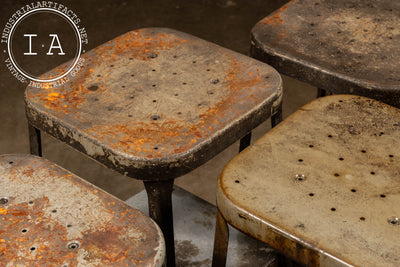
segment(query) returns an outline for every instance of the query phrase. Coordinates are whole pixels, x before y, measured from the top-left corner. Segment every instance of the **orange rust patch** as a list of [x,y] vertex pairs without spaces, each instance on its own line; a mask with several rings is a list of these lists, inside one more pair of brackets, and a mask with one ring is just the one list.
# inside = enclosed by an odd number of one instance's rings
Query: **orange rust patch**
[[283,19],[281,17],[282,13],[284,13],[288,7],[289,4],[293,2],[294,1],[290,1],[290,2],[283,6],[278,10],[276,11],[271,15],[266,17],[259,22],[261,24],[265,24],[274,26],[278,26],[283,23]]
[[[45,197],[34,200],[35,206],[35,213],[29,208],[27,203],[22,203],[17,205],[13,205],[13,210],[4,211],[4,209],[0,209],[0,214],[2,214],[2,222],[0,227],[4,232],[0,246],[0,255],[2,255],[2,263],[14,262],[15,265],[32,266],[61,266],[66,261],[70,262],[69,266],[76,266],[77,262],[74,253],[66,248],[67,244],[66,233],[65,227],[60,225],[48,215],[44,214],[45,207],[48,206],[48,199]],[[20,231],[26,227],[29,231],[25,234]],[[54,257],[55,253],[59,256]]]
[[[225,53],[225,55],[231,63],[225,81],[228,93],[220,102],[210,107],[202,113],[198,114],[197,124],[191,120],[169,120],[156,122],[149,122],[137,121],[132,124],[94,125],[84,131],[95,139],[102,140],[106,143],[113,149],[122,151],[137,156],[144,156],[150,158],[158,158],[168,155],[181,153],[187,151],[200,142],[208,138],[214,133],[226,126],[230,122],[242,114],[243,110],[248,110],[252,107],[258,104],[267,97],[265,88],[268,88],[268,82],[261,80],[261,74],[257,71],[252,72],[242,76],[244,66],[236,59]],[[255,86],[260,87],[252,94],[248,94],[249,89]]]
[[[189,41],[188,40],[179,38],[172,34],[159,33],[155,36],[150,36],[147,30],[136,30],[116,38],[95,49],[93,52],[100,56],[105,56],[105,55],[113,57],[118,56],[122,54],[130,54],[128,56],[136,59],[146,61],[151,59],[147,54],[155,53],[160,50],[168,50],[172,48],[183,44]],[[111,49],[112,51],[111,55],[110,53]]]

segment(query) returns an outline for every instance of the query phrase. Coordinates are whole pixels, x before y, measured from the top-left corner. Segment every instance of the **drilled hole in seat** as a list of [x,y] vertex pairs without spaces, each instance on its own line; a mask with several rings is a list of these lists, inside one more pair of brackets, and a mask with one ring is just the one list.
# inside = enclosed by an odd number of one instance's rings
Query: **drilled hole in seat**
[[375,172],[373,171],[370,172],[371,175],[375,175]]
[[110,65],[110,67],[114,67],[114,65]]
[[25,233],[29,230],[25,229],[22,229],[21,232],[23,233]]
[[9,202],[8,198],[2,197],[4,198],[0,198],[0,205],[4,205],[8,203]]
[[329,134],[328,137],[331,138],[332,138],[332,135]]
[[311,144],[310,143],[309,147],[312,148],[315,146]]
[[364,217],[360,217],[361,222],[362,221],[365,221],[367,219]]
[[158,150],[158,147],[155,147],[152,149],[157,150]]
[[80,246],[78,242],[71,242],[67,245],[68,249],[69,249],[73,250],[79,248],[79,246]]
[[160,116],[156,114],[154,116],[153,114],[150,118],[155,121],[161,118],[160,117]]
[[304,181],[306,178],[307,177],[303,174],[296,174],[295,177],[296,180],[299,181]]
[[188,83],[184,82],[181,84],[185,85]]
[[361,150],[362,153],[366,153],[368,151],[364,150]]
[[387,220],[389,224],[394,225],[399,225],[400,223],[400,221],[398,217],[389,217],[391,218],[387,218],[389,219]]
[[381,198],[385,198],[387,196],[385,194],[381,194],[380,196]]
[[156,84],[153,84],[152,87],[156,87]]
[[298,162],[303,162],[303,159],[298,159]]
[[339,177],[337,176],[341,176],[337,173],[334,173],[334,176]]
[[91,91],[95,91],[99,88],[98,87],[97,85],[94,85],[87,88],[87,89]]
[[37,249],[35,247],[31,247],[30,250],[33,251]]
[[395,156],[391,154],[388,156],[391,157],[391,158]]
[[339,160],[342,161],[345,159],[341,157],[340,156]]
[[312,197],[314,196],[314,193],[309,193],[309,196]]
[[331,211],[336,211],[336,208],[331,208]]
[[240,183],[240,181],[239,180],[235,180],[235,183]]
[[351,192],[356,192],[358,190],[354,189],[351,189]]

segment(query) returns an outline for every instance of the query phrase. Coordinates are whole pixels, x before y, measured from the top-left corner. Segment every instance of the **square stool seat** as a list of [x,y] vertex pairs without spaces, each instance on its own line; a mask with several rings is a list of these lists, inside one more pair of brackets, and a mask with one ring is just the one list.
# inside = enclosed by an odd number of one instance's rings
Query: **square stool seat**
[[343,95],[338,95],[317,99],[303,107],[233,159],[224,169],[219,180],[217,202],[220,213],[227,222],[242,231],[266,243],[297,261],[310,266],[400,266],[400,260],[400,221],[399,196],[400,180],[400,110],[377,101],[362,97]]
[[0,161],[0,266],[58,266],[62,267],[89,266],[162,266],[165,256],[165,246],[162,233],[158,226],[147,216],[116,198],[47,160],[32,155],[1,155]]
[[305,82],[322,89],[338,94],[342,93],[360,95],[376,99],[400,108],[400,36],[398,31],[400,6],[400,2],[388,0],[294,0],[285,5],[275,12],[258,22],[252,30],[252,56],[265,62],[276,68],[280,73]]
[[[173,180],[199,166],[250,132],[257,126],[271,116],[273,124],[281,119],[282,83],[280,75],[271,67],[261,62],[182,32],[163,28],[148,28],[128,32],[82,55],[84,62],[78,75],[70,78],[67,82],[56,87],[41,88],[27,87],[25,94],[26,112],[30,128],[31,152],[40,155],[40,131],[46,132],[99,162],[129,177],[144,180],[150,204],[150,216],[160,225],[166,239],[168,264],[173,267],[173,239],[171,197]],[[61,65],[46,76],[53,76],[64,69]]]

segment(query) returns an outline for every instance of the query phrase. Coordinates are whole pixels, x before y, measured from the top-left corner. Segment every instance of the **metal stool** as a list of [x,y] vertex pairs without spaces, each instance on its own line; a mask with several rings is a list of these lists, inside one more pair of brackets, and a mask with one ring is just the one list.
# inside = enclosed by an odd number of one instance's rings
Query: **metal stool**
[[305,106],[260,139],[253,145],[234,158],[225,168],[219,180],[217,199],[219,213],[218,217],[214,251],[214,266],[223,266],[226,258],[225,250],[228,237],[226,222],[260,240],[295,260],[308,266],[400,266],[400,246],[398,239],[400,232],[399,188],[400,160],[400,110],[368,98],[345,95],[338,95],[318,99]]
[[160,229],[151,219],[123,202],[80,178],[42,158],[28,155],[2,155],[0,161],[0,266],[7,266],[137,266],[162,266],[165,256],[165,246],[163,237]]
[[28,87],[25,94],[26,110],[30,128],[31,154],[41,155],[40,131],[44,131],[109,167],[127,176],[143,180],[148,196],[150,215],[160,226],[165,236],[167,251],[167,262],[170,267],[174,265],[174,246],[171,195],[174,179],[196,168],[242,137],[241,150],[250,143],[250,131],[272,115],[272,125],[281,121],[282,86],[279,74],[271,67],[263,63],[195,37],[171,29],[151,28],[129,32],[84,54],[85,64],[77,78],[57,88],[41,89]]
[[252,56],[265,62],[276,68],[280,73],[308,83],[324,90],[319,90],[319,95],[323,95],[325,89],[334,94],[352,94],[364,96],[379,100],[400,108],[400,35],[396,32],[400,22],[399,17],[400,5],[397,1],[385,0],[374,1],[370,0],[306,0],[302,1],[294,0],[284,6],[256,24],[252,30],[252,45],[251,52]]

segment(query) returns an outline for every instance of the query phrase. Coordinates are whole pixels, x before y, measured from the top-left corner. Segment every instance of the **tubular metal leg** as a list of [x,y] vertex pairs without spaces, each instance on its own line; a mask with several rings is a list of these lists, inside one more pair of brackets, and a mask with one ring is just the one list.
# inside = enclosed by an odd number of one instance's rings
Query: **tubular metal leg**
[[144,185],[147,193],[148,198],[149,212],[150,217],[158,224],[162,231],[164,235],[166,246],[166,259],[168,267],[175,267],[175,259],[174,236],[173,221],[172,200],[171,198],[173,189],[174,179],[170,180],[162,181],[144,181]]
[[329,91],[319,88],[316,90],[318,90],[317,94],[317,98],[331,95],[333,94]]
[[280,106],[278,108],[276,113],[271,116],[271,124],[272,128],[274,127],[282,121],[282,104],[280,104]]
[[218,210],[217,214],[216,225],[214,241],[213,258],[212,263],[212,267],[224,267],[226,264],[227,253],[229,237],[229,231],[228,226],[225,220],[222,216],[219,210]]
[[41,158],[42,154],[41,137],[41,133],[39,129],[35,128],[35,127],[28,123],[29,134],[30,152],[33,155],[40,156]]
[[241,152],[250,145],[251,141],[251,138],[252,134],[250,131],[246,136],[241,139],[240,140],[239,154]]

